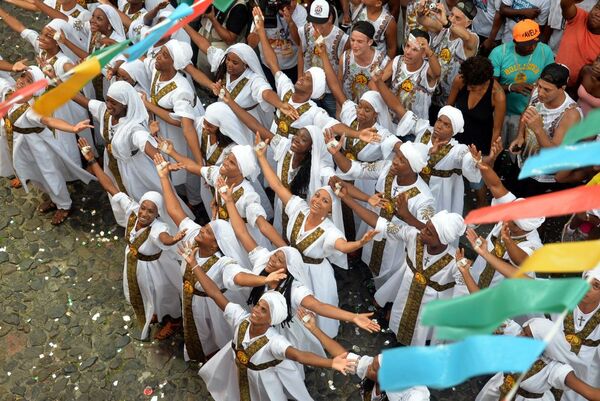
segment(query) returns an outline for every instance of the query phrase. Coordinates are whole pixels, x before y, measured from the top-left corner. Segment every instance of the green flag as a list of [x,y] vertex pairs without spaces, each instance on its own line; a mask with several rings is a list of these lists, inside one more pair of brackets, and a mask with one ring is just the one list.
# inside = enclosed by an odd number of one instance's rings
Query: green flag
[[600,108],[592,111],[580,122],[569,129],[566,134],[563,140],[562,145],[571,145],[579,141],[596,135],[600,133]]
[[180,4],[184,3],[190,6],[193,4],[194,0],[178,0],[178,4]]
[[97,57],[100,64],[101,68],[103,68],[115,57],[124,51],[129,45],[131,43],[131,39],[124,40],[126,41],[113,44],[107,47],[99,49],[93,52],[88,58]]
[[434,301],[424,306],[421,321],[426,326],[436,326],[436,338],[458,340],[470,335],[479,334],[490,334],[507,319],[532,313],[559,313],[566,309],[572,310],[588,291],[589,285],[585,280],[577,278],[571,279],[534,280],[526,279],[505,279],[497,286],[485,289],[470,295],[453,299]]
[[224,12],[228,10],[230,6],[234,3],[234,0],[213,0],[213,6],[217,8],[219,11]]

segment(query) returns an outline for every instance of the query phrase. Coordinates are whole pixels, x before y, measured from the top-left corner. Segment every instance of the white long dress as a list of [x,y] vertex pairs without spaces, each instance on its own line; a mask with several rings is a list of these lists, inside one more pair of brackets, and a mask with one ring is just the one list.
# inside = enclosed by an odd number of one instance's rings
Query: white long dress
[[[182,290],[182,305],[184,321],[184,356],[186,360],[201,358],[215,352],[226,345],[233,337],[233,330],[224,318],[223,313],[211,298],[207,297],[203,292],[203,288],[195,278],[190,266],[183,259],[179,272],[179,285]],[[235,260],[218,252],[214,255],[205,259],[196,254],[196,262],[207,274],[225,294],[227,298],[237,302],[245,301],[249,292],[236,286],[233,281],[233,277],[238,273],[243,270]],[[200,231],[201,226],[186,218],[180,223],[179,230],[188,229],[183,241],[193,241]]]
[[[408,208],[412,215],[420,221],[425,222],[435,214],[434,198],[427,184],[418,176],[414,183],[407,185],[398,185],[396,178],[389,170],[392,166],[392,160],[382,160],[371,163],[360,163],[353,160],[351,168],[347,173],[339,174],[341,179],[355,179],[370,180],[375,183],[374,190],[379,193],[384,193],[386,198],[394,202],[397,197],[404,194],[408,195]],[[374,241],[370,242],[363,247],[362,258],[363,262],[367,264],[373,273],[375,285],[378,290],[399,268],[405,257],[405,243],[392,238],[383,239],[381,234]],[[376,213],[397,221],[397,217],[388,211],[366,205],[368,208]],[[368,225],[362,221],[360,232],[366,232]],[[382,306],[394,299],[380,299]],[[381,231],[379,227],[375,229]]]
[[[74,61],[61,51],[51,58],[44,57],[44,52],[39,45],[39,33],[30,29],[26,29],[21,32],[21,37],[29,42],[33,47],[38,56],[46,60],[52,68],[56,77],[64,79],[66,72],[64,69],[65,64],[74,64]],[[73,124],[89,119],[88,111],[72,100],[54,111],[53,117],[58,118]],[[75,135],[56,135],[63,146],[68,156],[72,159],[75,164],[81,165],[80,152],[77,143],[77,139]],[[94,144],[92,132],[89,128],[78,133],[79,136],[85,138],[91,146]],[[55,130],[57,134],[62,133],[67,134],[59,130]]]
[[[47,193],[52,201],[59,209],[69,210],[72,202],[65,182],[76,180],[80,180],[86,183],[96,178],[75,164],[65,153],[59,141],[47,127],[42,122],[40,117],[30,107],[25,105],[30,103],[14,104],[7,114],[11,118],[14,131],[13,161],[16,174],[20,180],[26,192],[28,192],[27,180],[41,187],[43,191]],[[19,108],[27,109],[17,117]],[[25,131],[34,130],[37,132],[23,133]]]
[[[378,226],[386,228],[382,231],[385,237],[400,239],[405,242],[407,253],[403,266],[393,276],[400,275],[400,285],[395,297],[391,312],[389,327],[396,335],[399,343],[407,346],[412,345],[425,345],[426,341],[432,338],[433,328],[420,325],[420,316],[423,305],[434,300],[454,297],[453,293],[456,286],[464,285],[454,259],[456,249],[449,245],[446,250],[436,255],[432,255],[427,252],[427,246],[421,242],[419,231],[414,227],[403,224],[398,225],[391,222],[382,221]],[[386,285],[395,283],[397,278],[393,277],[378,291],[386,292]]]
[[[121,122],[113,125],[112,118],[108,112],[105,103],[95,100],[90,100],[88,106],[90,112],[99,125],[101,134],[106,146],[104,152],[104,170],[118,188],[129,195],[133,200],[138,201],[147,191],[155,191],[162,193],[161,184],[153,162],[145,153],[145,147],[147,143],[156,146],[156,142],[144,126],[140,125],[129,132],[119,133],[118,127]],[[116,220],[120,225],[124,225],[124,217],[117,208],[113,207]],[[165,222],[174,230],[176,226],[168,216],[163,216]],[[188,216],[193,217],[192,211],[180,200],[181,205]]]
[[[167,314],[176,319],[181,316],[181,306],[179,300],[179,289],[176,285],[179,277],[177,256],[172,247],[164,245],[159,238],[160,234],[164,232],[168,233],[168,228],[166,224],[156,218],[149,226],[136,231],[137,215],[140,205],[121,192],[113,196],[113,201],[121,207],[128,220],[125,236],[126,243],[123,273],[123,286],[125,297],[133,306],[137,319],[142,323],[141,338],[146,339],[149,333],[149,325],[155,313],[160,322]],[[131,251],[138,255],[135,267],[129,265],[129,258]],[[160,255],[155,260],[143,261],[141,255],[152,258]]]
[[[311,401],[312,399],[307,390],[297,365],[285,357],[285,351],[292,345],[272,328],[270,327],[264,335],[251,338],[247,329],[244,336],[240,338],[242,347],[247,351],[249,346],[264,337],[268,338],[268,342],[248,360],[255,365],[277,361],[282,361],[276,365],[262,370],[256,370],[247,369],[249,397],[252,401],[279,401],[291,399],[302,401]],[[199,374],[206,384],[208,390],[215,401],[240,401],[240,388],[238,382],[238,375],[240,371],[236,363],[236,354],[231,345],[227,344],[200,369]],[[248,319],[249,313],[239,305],[229,302],[226,307],[224,313],[225,319],[235,333],[233,346],[236,346],[242,323]]]
[[[256,188],[248,179],[244,179],[241,183],[232,188],[232,192],[236,207],[241,217],[246,220],[246,226],[251,235],[260,245],[270,249],[272,247],[269,241],[261,232],[256,224],[257,218],[262,217],[268,220],[268,215],[261,201],[261,196],[256,192]],[[220,166],[201,167],[201,173],[202,177],[211,187],[215,188],[217,180],[220,175]],[[219,219],[229,220],[229,217],[224,204],[220,200],[219,207]]]
[[[15,175],[12,159],[13,138],[13,134],[9,127],[7,131],[5,119],[9,116],[6,116],[0,120],[0,177],[10,177]],[[12,93],[14,86],[14,81],[9,75],[10,81],[4,78],[4,76],[0,75],[0,102],[5,102]]]
[[[324,219],[319,225],[309,230],[305,230],[306,219],[310,211],[309,204],[298,196],[292,196],[286,205],[285,211],[289,218],[287,229],[287,237],[291,245],[300,251],[303,257],[310,283],[305,283],[314,294],[317,299],[335,306],[339,305],[337,286],[332,265],[328,258],[336,259],[345,256],[335,248],[335,242],[339,239],[345,239],[344,235],[329,218]],[[320,328],[329,336],[333,338],[338,334],[339,321],[318,316],[317,321]]]
[[[565,379],[569,372],[573,371],[573,367],[543,356],[535,362],[525,378],[521,383],[517,394],[514,399],[516,401],[554,401],[555,399],[551,391],[552,388],[560,390],[566,390]],[[510,384],[515,382],[519,374],[507,374],[500,372],[493,376],[485,385],[479,393],[474,401],[497,401],[501,399],[505,396],[512,386]]]

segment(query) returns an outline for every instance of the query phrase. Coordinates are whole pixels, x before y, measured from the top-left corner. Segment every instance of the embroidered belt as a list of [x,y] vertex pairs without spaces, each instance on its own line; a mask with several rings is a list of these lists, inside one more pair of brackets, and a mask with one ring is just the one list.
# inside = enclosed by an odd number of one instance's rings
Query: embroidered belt
[[137,256],[138,261],[150,262],[151,261],[158,260],[160,257],[162,253],[162,251],[161,251],[156,254],[152,255],[145,255],[138,252],[136,258]]
[[22,134],[30,134],[34,133],[38,134],[44,131],[45,128],[39,127],[23,128],[16,125],[13,125],[13,132],[16,132]]
[[420,272],[416,270],[412,262],[409,257],[406,257],[406,261],[408,266],[413,273],[416,281],[423,286],[428,286],[438,292],[442,292],[449,289],[454,287],[456,283],[454,282],[447,283],[443,285],[433,281]]
[[303,258],[304,263],[317,265],[323,262],[324,258],[313,258],[302,255],[302,260]]

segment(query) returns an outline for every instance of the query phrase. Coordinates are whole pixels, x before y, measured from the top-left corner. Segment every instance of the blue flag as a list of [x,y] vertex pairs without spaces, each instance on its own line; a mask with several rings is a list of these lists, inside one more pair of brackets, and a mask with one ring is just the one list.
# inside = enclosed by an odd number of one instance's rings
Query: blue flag
[[596,165],[600,165],[600,142],[594,141],[592,142],[584,142],[573,145],[555,147],[542,149],[539,154],[528,158],[523,166],[519,175],[519,179],[545,174],[551,174],[563,170],[571,170]]

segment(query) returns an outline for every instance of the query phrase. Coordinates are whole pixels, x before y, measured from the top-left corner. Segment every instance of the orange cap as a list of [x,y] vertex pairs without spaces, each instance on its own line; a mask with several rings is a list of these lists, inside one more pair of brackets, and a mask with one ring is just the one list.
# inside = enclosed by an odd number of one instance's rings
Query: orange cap
[[538,24],[534,20],[528,19],[524,19],[519,22],[514,26],[513,31],[513,38],[515,42],[527,42],[535,39],[539,37],[540,33],[540,29]]

